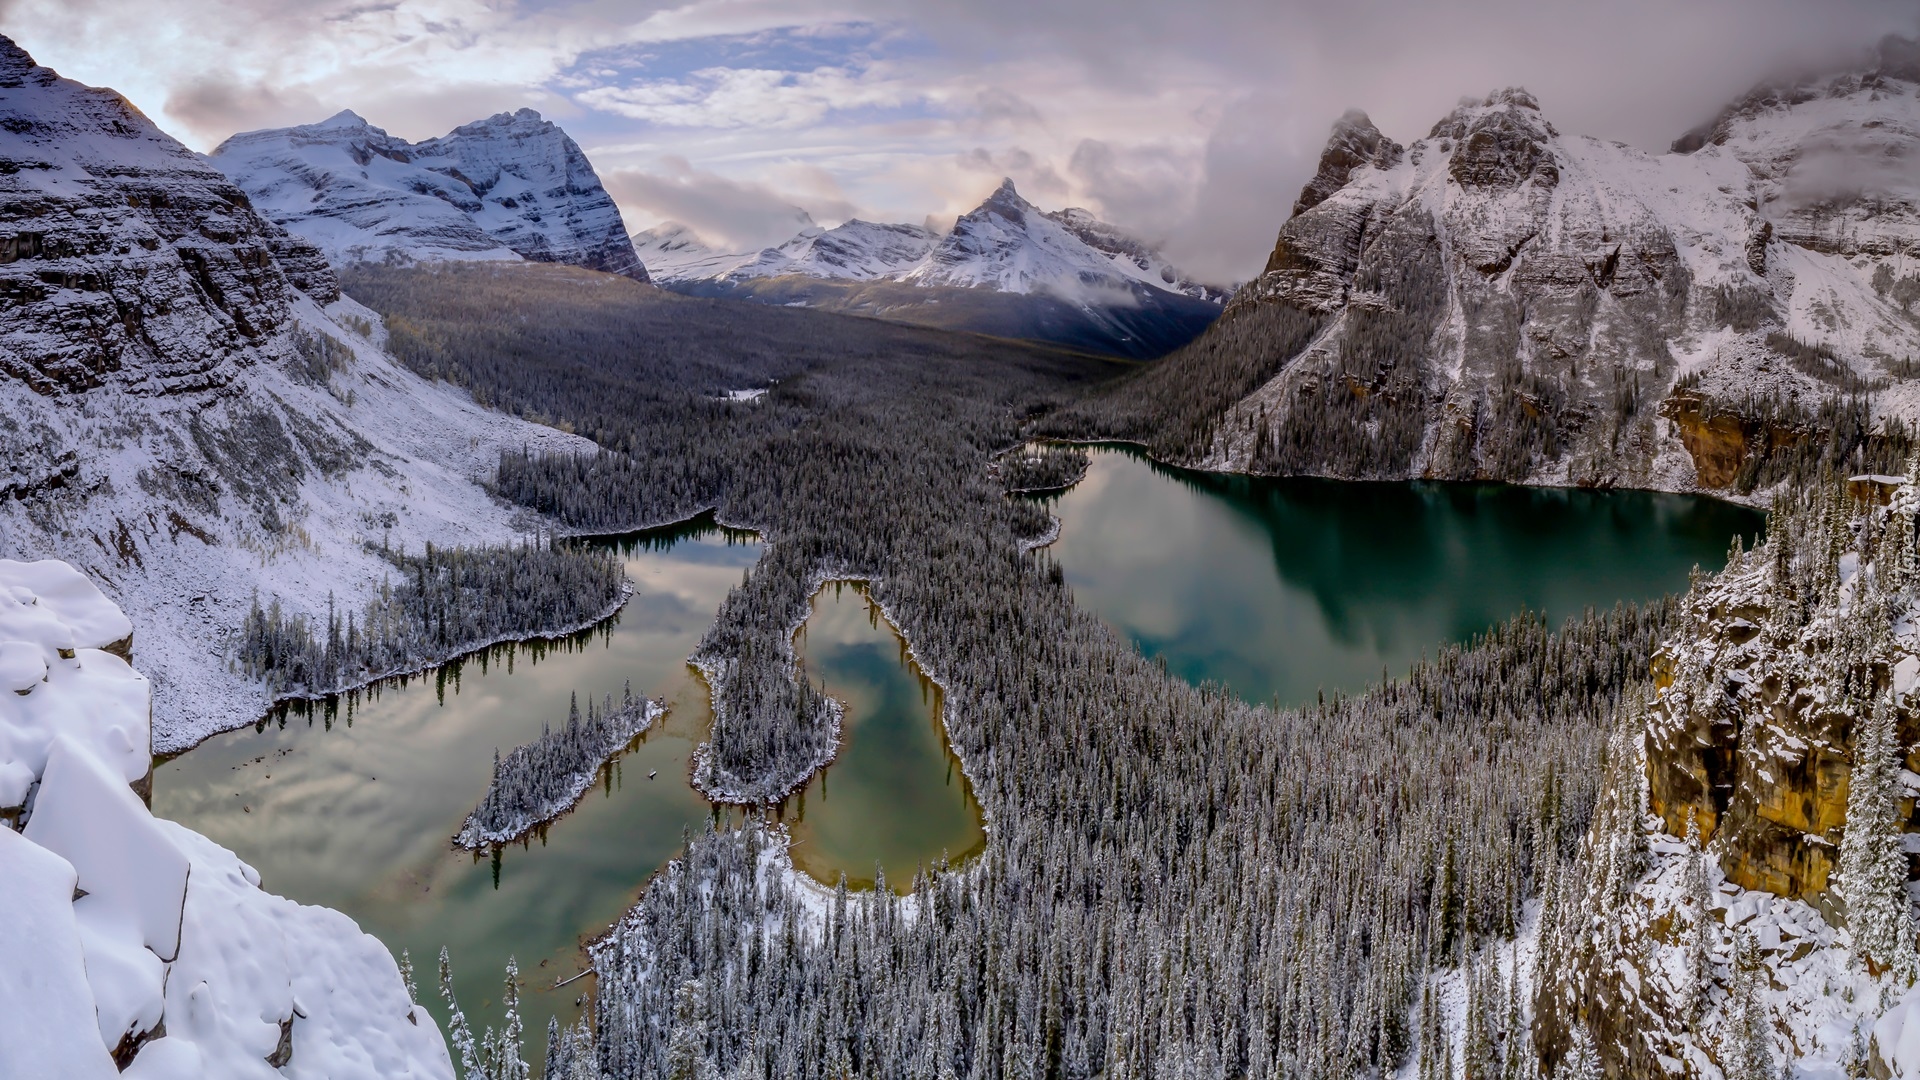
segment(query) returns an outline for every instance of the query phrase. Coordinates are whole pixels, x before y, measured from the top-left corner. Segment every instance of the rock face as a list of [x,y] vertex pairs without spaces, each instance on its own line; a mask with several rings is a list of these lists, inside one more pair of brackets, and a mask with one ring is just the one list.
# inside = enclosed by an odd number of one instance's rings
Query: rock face
[[113,382],[143,394],[221,386],[248,360],[248,349],[285,328],[290,284],[275,255],[294,256],[302,279],[316,295],[338,294],[330,272],[306,259],[307,249],[252,211],[246,193],[191,152],[162,134],[118,94],[61,79],[9,40],[0,38],[0,181],[0,336],[14,346],[0,351],[0,373],[43,395],[80,391]]
[[1404,149],[1357,112],[1340,119],[1262,274],[1235,293],[1213,333],[1225,342],[1256,308],[1278,304],[1322,318],[1325,330],[1268,382],[1218,418],[1210,445],[1162,449],[1189,462],[1226,470],[1366,477],[1425,477],[1747,491],[1775,482],[1783,447],[1819,451],[1850,396],[1873,395],[1852,423],[1875,432],[1888,416],[1912,424],[1920,395],[1880,388],[1913,380],[1920,349],[1920,274],[1911,263],[1920,193],[1920,83],[1910,78],[1913,43],[1889,39],[1866,70],[1752,95],[1678,150],[1661,156],[1558,131],[1529,92],[1510,88],[1464,102]]
[[447,135],[416,144],[394,137],[348,110],[318,124],[237,134],[215,149],[211,159],[247,192],[263,212],[339,261],[379,260],[393,253],[415,259],[519,259],[565,263],[648,280],[615,206],[580,147],[562,130],[529,108],[461,126]]
[[[1883,1076],[1920,1074],[1913,1048],[1880,1016],[1905,993],[1912,999],[1895,1013],[1920,1017],[1920,1007],[1887,955],[1870,964],[1850,944],[1849,888],[1876,888],[1907,919],[1911,869],[1849,886],[1843,875],[1861,736],[1876,708],[1887,708],[1904,769],[1887,778],[1891,828],[1914,851],[1915,740],[1920,734],[1919,576],[1914,571],[1919,487],[1900,477],[1863,477],[1776,507],[1764,545],[1732,557],[1722,574],[1696,580],[1652,664],[1652,700],[1627,708],[1583,860],[1548,901],[1541,948],[1544,983],[1536,1008],[1535,1040],[1550,1063],[1565,1056],[1579,1027],[1593,1038],[1610,1077],[1686,1077],[1778,1074],[1782,1062],[1796,1063],[1795,1075],[1858,1075],[1877,1056]],[[1759,1074],[1746,1068],[1756,1032],[1773,1065]]]
[[1009,336],[1032,337],[1132,356],[1156,356],[1196,335],[1217,314],[1226,292],[1188,278],[1146,243],[1078,208],[1044,213],[1020,196],[1010,179],[943,236],[923,226],[850,221],[825,231],[807,221],[793,240],[757,252],[727,253],[710,249],[685,227],[672,222],[633,238],[661,285],[683,292],[808,306]]
[[1315,175],[1304,187],[1292,210],[1295,217],[1318,205],[1347,184],[1356,170],[1363,168],[1391,169],[1404,155],[1404,148],[1383,135],[1364,112],[1350,109],[1334,126]]
[[583,441],[487,412],[460,393],[424,382],[383,355],[378,316],[340,295],[331,271],[314,249],[255,212],[246,192],[159,130],[116,94],[61,79],[0,38],[0,375],[0,558],[61,559],[81,569],[140,624],[142,667],[153,688],[156,751],[177,751],[212,733],[256,720],[265,705],[263,687],[229,668],[223,649],[258,591],[299,611],[323,611],[328,594],[358,605],[384,574],[362,543],[391,531],[393,541],[493,544],[516,536],[505,511],[477,484],[519,440],[580,448]]

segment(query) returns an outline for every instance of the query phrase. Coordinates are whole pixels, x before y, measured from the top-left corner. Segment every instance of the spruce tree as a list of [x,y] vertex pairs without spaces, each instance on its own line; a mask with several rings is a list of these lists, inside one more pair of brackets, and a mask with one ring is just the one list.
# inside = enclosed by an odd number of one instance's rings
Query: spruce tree
[[1855,741],[1845,828],[1841,845],[1836,888],[1845,905],[1853,956],[1874,971],[1892,970],[1903,986],[1912,984],[1916,971],[1914,933],[1906,889],[1908,862],[1903,847],[1897,800],[1901,754],[1889,703],[1884,696],[1876,699],[1866,724]]
[[1713,952],[1715,934],[1711,917],[1710,890],[1705,854],[1702,848],[1696,822],[1689,818],[1687,839],[1690,848],[1686,876],[1687,905],[1690,922],[1687,934],[1685,980],[1682,990],[1682,1013],[1689,1021],[1696,1022],[1704,1015],[1710,1002],[1714,979]]

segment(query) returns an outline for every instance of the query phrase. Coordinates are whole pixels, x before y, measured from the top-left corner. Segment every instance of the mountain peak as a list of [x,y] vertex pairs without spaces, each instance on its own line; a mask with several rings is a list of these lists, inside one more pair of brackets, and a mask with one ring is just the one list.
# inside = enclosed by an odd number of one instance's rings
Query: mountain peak
[[395,252],[413,259],[528,260],[565,263],[646,280],[617,209],[582,150],[565,132],[528,107],[514,112],[499,112],[418,144],[387,134],[346,109],[318,125],[252,132],[229,139],[213,152],[213,161],[247,191],[255,206],[285,227],[314,241],[336,262],[378,261]]
[[981,204],[982,208],[992,205],[999,205],[1023,208],[1030,205],[1017,191],[1014,181],[1010,178],[1004,178],[998,186]]
[[351,109],[344,109],[339,112],[313,126],[320,129],[337,128],[371,128],[370,123]]
[[18,85],[18,81],[33,72],[38,66],[31,55],[10,38],[0,34],[0,81],[8,85]]
[[1316,174],[1303,188],[1293,208],[1295,217],[1317,205],[1347,184],[1355,171],[1367,167],[1390,168],[1401,159],[1404,148],[1381,133],[1364,111],[1349,108],[1333,125]]

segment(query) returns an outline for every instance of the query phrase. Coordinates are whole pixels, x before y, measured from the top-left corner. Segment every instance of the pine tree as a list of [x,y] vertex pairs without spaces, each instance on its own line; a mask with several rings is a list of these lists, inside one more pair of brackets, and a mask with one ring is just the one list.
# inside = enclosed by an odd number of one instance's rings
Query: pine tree
[[1776,1080],[1769,1018],[1759,990],[1761,964],[1752,937],[1743,931],[1736,931],[1733,981],[1721,1031],[1721,1063],[1727,1080]]
[[1604,1080],[1604,1073],[1594,1041],[1584,1025],[1576,1022],[1571,1031],[1567,1051],[1555,1067],[1552,1080]]
[[418,998],[418,992],[415,980],[415,974],[408,950],[403,948],[401,960],[399,965],[404,987],[407,993],[409,1001],[417,1004]]
[[1856,737],[1849,791],[1846,826],[1841,845],[1836,888],[1845,905],[1853,956],[1874,971],[1892,970],[1902,985],[1912,985],[1916,972],[1914,933],[1905,886],[1908,866],[1897,815],[1900,760],[1905,756],[1898,748],[1892,711],[1886,697],[1876,699],[1864,730]]
[[453,988],[449,955],[443,946],[439,960],[440,991],[449,1011],[447,1038],[459,1062],[461,1074],[469,1079],[486,1076],[480,1061],[471,1028],[457,1002]]
[[1687,905],[1691,922],[1688,931],[1682,1015],[1695,1023],[1704,1015],[1709,1003],[1714,980],[1713,957],[1714,934],[1710,903],[1710,889],[1705,857],[1695,820],[1689,817],[1687,840],[1690,848],[1686,876]]

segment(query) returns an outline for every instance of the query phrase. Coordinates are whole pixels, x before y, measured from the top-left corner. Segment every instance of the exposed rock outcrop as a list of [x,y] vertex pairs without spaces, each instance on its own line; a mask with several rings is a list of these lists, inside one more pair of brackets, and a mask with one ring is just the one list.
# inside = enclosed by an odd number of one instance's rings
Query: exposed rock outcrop
[[1303,188],[1292,209],[1295,217],[1318,205],[1347,184],[1355,170],[1365,167],[1388,169],[1396,165],[1404,154],[1404,148],[1381,133],[1366,113],[1359,110],[1349,110],[1334,125],[1327,145],[1321,156],[1316,173]]
[[[0,350],[0,372],[41,395],[71,393],[114,382],[138,393],[157,394],[220,386],[251,360],[250,349],[284,329],[291,286],[274,253],[289,245],[284,233],[255,215],[245,194],[223,174],[160,132],[119,94],[63,80],[9,40],[0,37],[0,205],[0,338],[13,346]],[[307,266],[301,274],[318,296],[337,291],[330,273]]]
[[[1568,1055],[1579,1031],[1590,1036],[1610,1077],[1777,1076],[1790,1061],[1799,1075],[1864,1075],[1915,1075],[1920,1061],[1884,1014],[1920,1016],[1900,969],[1916,962],[1909,880],[1914,847],[1915,739],[1920,736],[1920,637],[1912,618],[1920,608],[1914,525],[1920,487],[1899,477],[1863,477],[1775,507],[1765,544],[1733,555],[1724,573],[1697,580],[1680,607],[1672,635],[1653,659],[1653,699],[1625,716],[1583,862],[1552,885],[1542,932],[1542,979],[1534,1035],[1549,1064]],[[1883,717],[1891,745],[1875,767],[1868,730],[1874,716]],[[1878,798],[1885,816],[1849,819]],[[1888,861],[1861,861],[1876,842]]]

